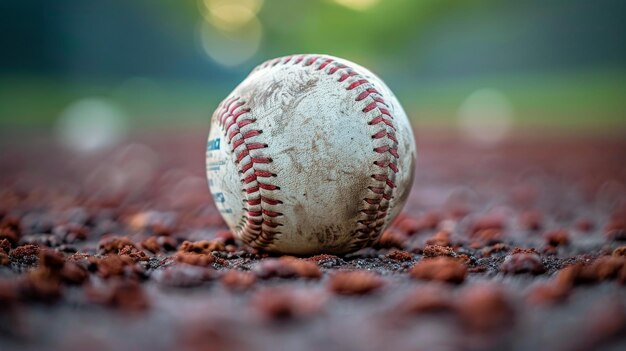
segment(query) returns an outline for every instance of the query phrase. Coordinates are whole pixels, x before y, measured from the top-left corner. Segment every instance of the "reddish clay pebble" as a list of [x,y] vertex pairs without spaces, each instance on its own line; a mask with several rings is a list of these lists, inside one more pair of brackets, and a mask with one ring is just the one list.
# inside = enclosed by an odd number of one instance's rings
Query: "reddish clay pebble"
[[126,312],[137,312],[146,310],[151,306],[148,297],[139,283],[133,280],[114,280],[111,286],[103,293],[98,294],[94,301],[120,310]]
[[173,257],[179,262],[192,265],[206,267],[211,266],[214,264],[218,264],[224,266],[228,266],[228,262],[226,260],[217,257],[212,254],[201,254],[191,253],[179,252]]
[[122,275],[126,272],[127,263],[118,256],[116,255],[110,255],[104,257],[100,259],[94,258],[89,259],[92,263],[96,264],[98,270],[98,274],[103,278],[109,278],[113,276],[117,276]]
[[442,256],[428,259],[424,259],[414,265],[410,272],[410,276],[417,279],[438,281],[443,282],[459,284],[463,282],[467,273],[467,267],[454,258]]
[[410,261],[413,259],[413,255],[411,253],[404,251],[394,250],[387,254],[387,257],[393,260],[400,261]]
[[265,317],[272,320],[285,320],[289,319],[310,317],[320,312],[324,304],[325,300],[323,296],[306,291],[296,291],[286,287],[276,287],[274,288],[267,288],[256,293],[252,299],[253,306]]
[[59,299],[62,294],[62,289],[58,275],[52,273],[47,269],[43,267],[39,267],[39,268],[32,270],[26,275],[26,279],[24,280],[20,290],[22,295],[27,299],[48,302],[53,302]]
[[118,254],[123,249],[127,247],[136,248],[134,244],[130,239],[126,237],[112,236],[107,236],[100,240],[98,246],[100,253],[105,254]]
[[28,264],[32,264],[37,262],[39,253],[39,247],[35,245],[27,244],[29,245],[25,245],[19,246],[12,250],[9,255],[11,259],[15,260],[21,263]]
[[322,274],[317,264],[309,261],[304,260],[289,256],[284,256],[279,259],[292,267],[298,277],[305,278],[316,279],[321,278]]
[[143,269],[126,256],[109,255],[102,258],[90,258],[91,263],[96,265],[97,269],[97,274],[104,279],[108,279],[112,277],[121,276],[136,278],[141,277],[144,273]]
[[613,256],[626,256],[626,246],[619,246],[621,247],[617,247],[612,253]]
[[604,256],[599,258],[592,263],[591,268],[595,274],[596,279],[599,281],[610,280],[618,278],[621,270],[626,266],[626,257],[620,256]]
[[605,227],[605,233],[608,239],[613,240],[626,240],[626,210],[616,210],[612,215],[608,223]]
[[145,253],[138,248],[128,237],[122,236],[113,236],[108,236],[100,240],[98,244],[98,248],[100,249],[100,253],[107,255],[122,255],[126,256],[135,262],[142,261],[148,261],[148,258]]
[[485,215],[474,220],[470,226],[469,231],[472,236],[477,234],[478,232],[489,229],[503,231],[505,225],[504,220],[501,216],[495,215]]
[[482,273],[486,271],[487,269],[487,267],[482,265],[478,265],[480,266],[468,267],[468,272],[471,273]]
[[477,250],[481,249],[481,248],[485,247],[486,243],[478,241],[471,241],[467,246],[472,249]]
[[556,284],[562,287],[570,289],[575,285],[592,283],[596,281],[595,275],[589,267],[581,263],[577,263],[572,265],[565,267],[558,271],[554,279]]
[[154,273],[154,277],[157,282],[165,286],[180,287],[182,288],[198,286],[209,280],[213,279],[216,274],[214,269],[184,264],[173,264]]
[[67,284],[73,284],[77,285],[81,284],[87,280],[89,276],[88,272],[85,268],[78,264],[74,262],[66,262],[63,267],[59,274],[63,282]]
[[405,245],[407,239],[406,235],[400,232],[390,229],[383,232],[381,236],[375,244],[375,248],[394,248],[403,249]]
[[241,350],[249,350],[253,349],[250,345],[246,344],[245,340],[236,336],[236,332],[231,328],[224,328],[224,324],[221,320],[217,321],[204,317],[203,318],[195,317],[191,318],[183,323],[176,344],[177,349],[181,351],[209,351],[232,350],[236,351]]
[[407,235],[411,235],[420,231],[424,229],[422,223],[415,218],[409,217],[405,215],[401,215],[396,219],[392,225],[393,228],[398,230]]
[[20,237],[20,236],[17,231],[11,228],[5,227],[0,227],[0,239],[4,239],[15,245],[19,241]]
[[519,219],[519,223],[522,228],[529,230],[536,231],[542,229],[542,216],[540,212],[536,211],[525,211],[520,214]]
[[157,241],[157,237],[153,236],[150,237],[142,241],[140,244],[142,248],[150,252],[155,254],[160,252],[161,251],[161,247]]
[[436,233],[430,238],[426,240],[426,244],[428,245],[447,246],[451,245],[450,238],[450,232],[449,232],[445,230],[441,230]]
[[440,215],[434,212],[430,212],[422,215],[418,217],[410,217],[406,216],[400,219],[396,222],[394,226],[404,234],[411,235],[419,233],[423,231],[430,230],[437,228],[440,220]]
[[272,258],[268,258],[263,260],[258,263],[253,267],[252,272],[258,277],[262,279],[267,279],[276,277],[279,278],[291,278],[296,276],[297,274],[295,267],[290,264],[285,260],[283,260]]
[[40,250],[38,246],[27,244],[29,245],[24,245],[16,247],[15,249],[10,252],[10,256],[13,258],[18,259],[30,256],[38,256]]
[[0,252],[5,251],[3,252],[7,254],[10,252],[11,248],[11,243],[6,239],[0,239]]
[[532,254],[538,254],[537,250],[534,248],[525,248],[515,247],[511,252],[511,254],[525,253]]
[[146,250],[153,253],[153,254],[157,254],[163,251],[171,251],[176,250],[177,246],[177,242],[175,238],[168,236],[151,236],[140,243],[141,247]]
[[418,288],[408,295],[402,302],[399,308],[405,312],[411,314],[435,313],[452,311],[455,305],[449,290],[439,286],[425,286]]
[[626,230],[622,229],[613,229],[615,230],[610,230],[606,231],[606,238],[612,241],[626,241]]
[[547,244],[553,246],[565,246],[569,245],[570,241],[569,239],[569,235],[567,231],[560,229],[562,230],[557,230],[549,231],[544,234],[544,238]]
[[626,257],[620,256],[602,256],[588,264],[583,264],[579,263],[567,267],[558,272],[556,279],[558,283],[564,286],[570,286],[594,283],[609,280],[616,280],[621,283],[626,283]]
[[48,249],[41,249],[39,256],[39,264],[49,269],[57,271],[62,269],[65,263],[65,259],[62,254],[52,250]]
[[496,253],[508,251],[510,250],[510,248],[507,244],[501,243],[497,243],[497,244],[483,248],[481,251],[482,256],[485,257],[489,257]]
[[150,224],[149,228],[152,233],[153,234],[157,236],[169,236],[173,234],[174,232],[174,228],[170,226],[166,225],[162,223],[156,223],[151,225]]
[[500,271],[504,273],[514,274],[529,273],[537,275],[545,272],[545,268],[539,255],[535,253],[519,252],[515,252],[506,256],[500,267]]
[[242,291],[247,290],[253,286],[256,282],[256,276],[250,272],[245,271],[231,270],[227,270],[222,276],[220,280],[221,282],[227,289],[235,291]]
[[141,250],[133,246],[126,246],[120,250],[119,253],[120,256],[126,256],[130,259],[135,262],[144,261],[148,261],[149,257]]
[[314,262],[319,265],[336,265],[341,263],[342,259],[337,256],[333,255],[325,254],[319,254],[321,255],[317,255],[306,258],[305,260],[309,261]]
[[462,291],[458,299],[458,309],[459,315],[464,324],[469,330],[482,333],[493,332],[503,329],[509,329],[515,320],[515,311],[511,303],[504,292],[500,287],[489,284],[482,284],[468,287]]
[[0,252],[0,266],[6,266],[10,264],[10,260],[9,255],[3,252]]
[[328,288],[336,294],[347,295],[361,295],[370,293],[380,288],[384,285],[384,281],[377,274],[367,271],[344,271],[342,272],[338,272],[330,277]]
[[487,228],[474,232],[471,236],[472,239],[487,245],[491,245],[502,241],[503,233],[501,229]]
[[427,212],[418,217],[418,221],[421,223],[421,227],[424,229],[436,229],[439,224],[441,220],[441,217],[439,213],[430,211],[432,212]]
[[584,313],[585,318],[581,318],[582,324],[578,331],[577,336],[565,349],[577,351],[581,351],[605,349],[608,346],[618,344],[623,337],[626,329],[626,315],[624,308],[623,300],[615,296],[608,296],[595,302],[593,306]]
[[558,247],[550,245],[545,245],[541,250],[542,253],[546,255],[557,255],[558,253]]
[[204,240],[202,241],[192,242],[188,241],[184,241],[179,248],[178,251],[184,253],[190,253],[209,254],[214,251],[225,251],[225,246],[223,242],[216,240],[210,241]]
[[456,254],[452,248],[447,246],[432,245],[428,245],[424,248],[423,253],[424,257],[450,256],[452,257],[456,256]]
[[564,286],[553,282],[543,283],[535,286],[530,289],[527,297],[530,302],[536,304],[554,304],[559,303],[565,301],[570,294],[571,290],[568,286]]

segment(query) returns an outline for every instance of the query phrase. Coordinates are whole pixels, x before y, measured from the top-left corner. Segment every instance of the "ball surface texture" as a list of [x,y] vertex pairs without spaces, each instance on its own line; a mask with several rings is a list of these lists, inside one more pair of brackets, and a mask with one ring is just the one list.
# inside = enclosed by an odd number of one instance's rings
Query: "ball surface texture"
[[272,252],[302,255],[322,253],[345,254],[373,244],[388,224],[397,216],[409,195],[415,167],[416,150],[412,128],[403,109],[392,92],[376,75],[356,64],[333,56],[311,54],[288,56],[267,61],[254,69],[250,74],[218,107],[212,117],[206,156],[206,166],[209,186],[218,209],[237,238],[252,247]]

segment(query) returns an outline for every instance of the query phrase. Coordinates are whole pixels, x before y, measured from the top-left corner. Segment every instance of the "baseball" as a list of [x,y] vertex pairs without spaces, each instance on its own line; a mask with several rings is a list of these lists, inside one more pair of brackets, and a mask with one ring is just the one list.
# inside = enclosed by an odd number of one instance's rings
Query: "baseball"
[[218,107],[212,116],[206,155],[206,167],[209,186],[217,207],[235,237],[252,247],[271,252],[301,255],[322,253],[345,254],[373,244],[392,220],[398,215],[409,194],[414,173],[416,154],[414,136],[406,114],[394,95],[382,80],[368,70],[347,60],[325,55],[308,54],[288,56],[267,61],[254,69]]

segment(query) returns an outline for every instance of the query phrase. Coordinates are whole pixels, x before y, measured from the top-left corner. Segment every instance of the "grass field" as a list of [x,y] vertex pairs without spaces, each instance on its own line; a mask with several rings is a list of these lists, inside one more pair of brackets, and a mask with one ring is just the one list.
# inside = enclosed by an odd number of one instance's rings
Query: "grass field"
[[[498,76],[477,78],[406,82],[399,84],[391,84],[413,121],[422,125],[447,126],[455,124],[458,107],[471,92],[483,88],[491,88],[499,90],[509,99],[514,111],[514,125],[521,127],[535,127],[552,129],[611,130],[626,128],[626,70],[537,75]],[[219,101],[231,90],[233,86],[170,81],[153,81],[134,79],[122,84],[100,83],[85,83],[77,84],[47,79],[48,80],[17,78],[0,80],[0,128],[23,127],[50,127],[64,108],[77,99],[94,96],[110,98],[122,108],[130,118],[131,125],[161,127],[205,121]]]

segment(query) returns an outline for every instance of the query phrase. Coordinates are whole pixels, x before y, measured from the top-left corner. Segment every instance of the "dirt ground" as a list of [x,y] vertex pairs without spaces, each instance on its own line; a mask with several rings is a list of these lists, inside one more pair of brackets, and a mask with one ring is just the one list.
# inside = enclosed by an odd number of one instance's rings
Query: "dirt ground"
[[166,132],[138,135],[108,152],[86,155],[67,152],[43,135],[5,135],[0,145],[0,350],[531,350],[626,350],[626,137],[549,136],[526,133],[491,148],[467,144],[450,132],[422,131],[418,133],[418,157],[415,184],[403,213],[384,234],[377,246],[342,257],[327,255],[300,258],[271,256],[236,244],[212,203],[204,174],[205,132]]

